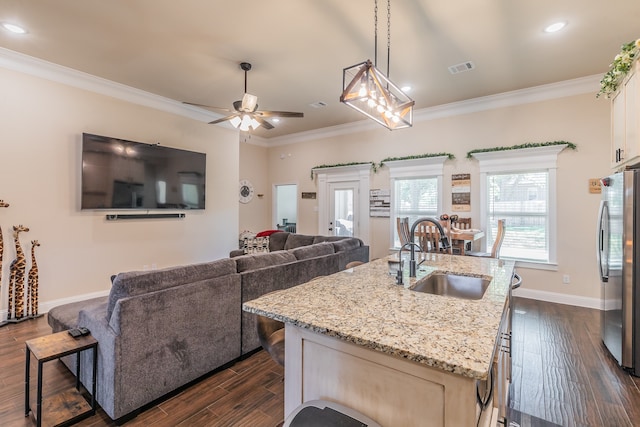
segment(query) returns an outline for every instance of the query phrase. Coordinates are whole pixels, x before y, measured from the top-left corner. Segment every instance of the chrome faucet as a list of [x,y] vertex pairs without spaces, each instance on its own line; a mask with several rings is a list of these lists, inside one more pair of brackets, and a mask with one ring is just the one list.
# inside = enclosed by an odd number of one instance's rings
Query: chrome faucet
[[[442,246],[445,251],[450,248],[450,244],[443,228],[437,219],[428,217],[424,217],[416,220],[412,225],[410,229],[410,239],[409,243],[413,242],[415,237],[415,230],[418,224],[422,222],[429,222],[435,225],[438,229],[440,233]],[[409,277],[416,277],[416,268],[415,253],[415,249],[413,245],[411,245],[409,269]]]
[[408,241],[410,242],[405,243],[400,249],[398,253],[399,267],[397,272],[396,283],[399,284],[403,284],[403,267],[402,252],[405,247],[410,246],[411,248],[411,252],[413,253],[416,247],[421,251],[423,250],[422,249],[420,245],[412,241]]

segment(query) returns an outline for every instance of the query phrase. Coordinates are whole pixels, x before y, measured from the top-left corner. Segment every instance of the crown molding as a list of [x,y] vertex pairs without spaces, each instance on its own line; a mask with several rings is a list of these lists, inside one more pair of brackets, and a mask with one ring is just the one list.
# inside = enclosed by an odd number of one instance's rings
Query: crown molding
[[[600,83],[601,75],[593,75],[575,79],[492,95],[426,108],[414,111],[414,124],[421,122],[483,111],[520,105],[585,94],[598,92]],[[361,121],[272,138],[268,140],[269,146],[285,145],[373,130],[379,128],[378,124],[370,120]]]
[[257,146],[263,147],[267,147],[271,146],[268,143],[268,139],[258,136],[250,134],[244,134],[243,132],[239,132],[239,135],[240,143],[244,143]]
[[[220,118],[221,115],[196,107],[76,70],[0,47],[0,67],[31,75],[137,104],[200,121],[210,121]],[[549,84],[436,106],[414,111],[414,123],[488,110],[513,106],[590,93],[597,93],[601,76],[594,75],[586,77]],[[380,129],[378,124],[370,120],[365,120],[271,138],[263,138],[253,135],[249,138],[243,139],[248,143],[267,147],[286,145]],[[223,124],[231,130],[235,130],[231,125]]]
[[220,118],[221,115],[193,106],[187,105],[180,102],[131,87],[76,70],[0,47],[0,67],[64,84],[70,86],[119,99],[128,102],[148,107],[200,121],[210,121]]

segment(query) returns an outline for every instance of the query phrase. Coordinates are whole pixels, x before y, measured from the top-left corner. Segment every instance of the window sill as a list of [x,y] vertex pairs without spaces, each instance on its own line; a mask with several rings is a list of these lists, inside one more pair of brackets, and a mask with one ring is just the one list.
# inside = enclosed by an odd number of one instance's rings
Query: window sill
[[541,270],[554,271],[558,271],[558,265],[555,263],[526,261],[516,260],[515,266],[523,268]]

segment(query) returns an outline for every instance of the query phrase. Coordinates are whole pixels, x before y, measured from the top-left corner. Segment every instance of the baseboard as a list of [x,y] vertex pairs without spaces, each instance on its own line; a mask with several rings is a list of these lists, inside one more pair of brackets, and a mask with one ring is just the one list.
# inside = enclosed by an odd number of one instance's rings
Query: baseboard
[[[58,299],[50,301],[43,302],[41,301],[38,308],[39,314],[47,313],[52,308],[57,306],[66,304],[90,299],[109,295],[109,290],[104,290],[106,291],[102,291],[79,295],[77,296]],[[7,309],[0,310],[0,318],[3,322],[7,319]]]
[[543,301],[590,308],[601,310],[602,308],[602,303],[599,298],[595,298],[572,295],[538,290],[523,288],[522,287],[513,291],[513,296]]

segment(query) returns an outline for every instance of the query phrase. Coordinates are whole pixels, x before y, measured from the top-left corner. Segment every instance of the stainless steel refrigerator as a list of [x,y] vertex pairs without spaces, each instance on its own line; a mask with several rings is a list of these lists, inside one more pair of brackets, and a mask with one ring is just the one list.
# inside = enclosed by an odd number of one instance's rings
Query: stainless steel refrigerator
[[627,170],[602,179],[602,197],[598,219],[598,248],[597,255],[600,275],[602,303],[601,326],[602,340],[611,354],[621,366],[636,376],[640,376],[640,190],[640,170]]

